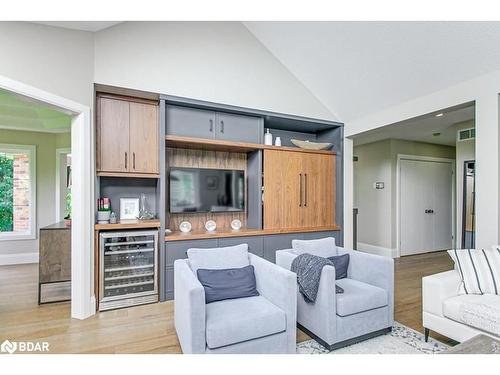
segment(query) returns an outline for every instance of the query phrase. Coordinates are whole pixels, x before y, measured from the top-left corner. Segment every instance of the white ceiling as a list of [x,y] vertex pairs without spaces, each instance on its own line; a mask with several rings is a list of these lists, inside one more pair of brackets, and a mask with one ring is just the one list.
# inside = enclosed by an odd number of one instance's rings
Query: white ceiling
[[38,102],[26,97],[4,90],[0,89],[0,129],[6,129],[30,131],[57,133],[69,132],[71,129],[71,116],[55,109],[43,103]]
[[[357,135],[353,139],[355,146],[387,139],[399,139],[429,143],[452,146],[456,146],[457,130],[457,124],[461,125],[464,122],[474,120],[475,116],[475,108],[474,104],[469,104],[446,109],[436,113],[427,114],[422,116],[393,124]],[[444,115],[436,117],[438,113]],[[438,136],[433,134],[439,133]]]
[[120,21],[38,21],[33,23],[35,23],[64,28],[83,31],[96,32],[107,28],[115,25],[121,23]]
[[500,22],[244,22],[248,29],[331,111],[342,121],[347,122],[389,107],[495,70],[500,69]]

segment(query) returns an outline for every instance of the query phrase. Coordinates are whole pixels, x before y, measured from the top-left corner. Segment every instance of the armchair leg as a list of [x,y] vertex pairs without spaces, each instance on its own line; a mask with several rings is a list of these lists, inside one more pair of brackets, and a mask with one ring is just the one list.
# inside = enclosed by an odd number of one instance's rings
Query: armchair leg
[[430,329],[426,328],[424,328],[424,332],[425,342],[428,342],[430,331]]

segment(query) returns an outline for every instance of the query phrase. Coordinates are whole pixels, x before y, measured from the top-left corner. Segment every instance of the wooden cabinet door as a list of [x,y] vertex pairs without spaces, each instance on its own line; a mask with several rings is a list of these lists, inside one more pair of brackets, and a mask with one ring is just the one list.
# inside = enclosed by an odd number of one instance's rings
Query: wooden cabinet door
[[276,150],[264,150],[264,229],[277,229],[298,228],[302,226],[302,222],[301,218],[303,209],[302,204],[302,160],[301,153]]
[[99,108],[98,143],[97,149],[98,155],[97,159],[99,162],[98,171],[111,172],[127,172],[130,166],[129,141],[129,102],[107,98],[99,98]]
[[218,112],[216,118],[216,139],[229,141],[253,143],[261,143],[261,137],[264,132],[262,119],[257,117]]
[[159,174],[159,157],[158,153],[159,145],[158,136],[159,132],[158,119],[158,110],[156,105],[133,102],[130,102],[130,159],[129,172]]
[[303,202],[304,214],[301,216],[303,227],[308,227],[329,226],[334,225],[335,217],[334,218],[335,196],[334,169],[335,165],[333,155],[308,153],[303,155],[303,171],[304,177],[303,186],[304,195]]

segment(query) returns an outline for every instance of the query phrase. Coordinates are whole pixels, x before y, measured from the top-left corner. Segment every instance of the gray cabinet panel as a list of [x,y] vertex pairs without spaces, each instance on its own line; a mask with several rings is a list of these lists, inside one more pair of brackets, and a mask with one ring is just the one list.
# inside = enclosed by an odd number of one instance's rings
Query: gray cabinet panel
[[264,258],[274,263],[276,262],[276,258],[275,253],[277,250],[290,249],[292,246],[292,239],[303,239],[303,233],[292,233],[294,234],[289,234],[269,235],[264,237]]
[[218,246],[217,239],[205,239],[203,240],[179,241],[165,243],[166,259],[166,266],[172,266],[175,260],[180,259],[184,259],[188,257],[186,253],[189,248],[215,248]]
[[265,256],[264,255],[264,248],[263,237],[259,236],[249,236],[245,237],[241,237],[219,238],[219,246],[221,247],[232,246],[245,243],[248,244],[249,252],[261,257]]
[[166,278],[165,276],[166,284],[166,292],[169,293],[173,293],[174,289],[174,270],[173,266],[167,266],[166,271]]
[[247,142],[252,143],[261,143],[261,139],[263,132],[263,119],[255,117],[224,113],[217,112],[216,139],[231,141]]
[[173,106],[167,105],[166,110],[166,134],[171,135],[191,137],[213,139],[215,136],[215,111],[210,111],[178,106]]

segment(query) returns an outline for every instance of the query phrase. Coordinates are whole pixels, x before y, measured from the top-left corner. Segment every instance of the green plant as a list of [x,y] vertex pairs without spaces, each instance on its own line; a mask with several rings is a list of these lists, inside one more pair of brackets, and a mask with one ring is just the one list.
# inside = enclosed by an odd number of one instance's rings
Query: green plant
[[14,162],[12,157],[4,154],[0,154],[0,232],[11,231],[13,230],[13,166]]
[[64,218],[65,220],[69,220],[71,219],[72,209],[72,202],[71,187],[69,187],[66,196],[66,215]]

